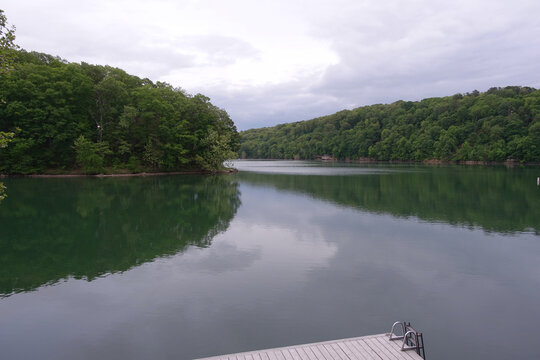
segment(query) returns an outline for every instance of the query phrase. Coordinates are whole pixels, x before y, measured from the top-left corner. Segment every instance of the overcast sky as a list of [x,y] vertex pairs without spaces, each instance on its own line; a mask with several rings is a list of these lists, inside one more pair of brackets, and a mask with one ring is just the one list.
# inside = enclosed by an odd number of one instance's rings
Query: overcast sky
[[493,86],[518,85],[540,87],[540,0],[534,0],[416,0],[272,0],[162,0],[158,1],[72,0],[3,0],[1,5],[10,23],[16,26],[17,43],[24,49],[49,53],[71,61],[116,66],[138,76],[166,82],[184,89],[190,94],[202,93],[210,97],[214,104],[227,110],[240,130],[308,119],[364,105],[464,93],[476,89],[484,91]]

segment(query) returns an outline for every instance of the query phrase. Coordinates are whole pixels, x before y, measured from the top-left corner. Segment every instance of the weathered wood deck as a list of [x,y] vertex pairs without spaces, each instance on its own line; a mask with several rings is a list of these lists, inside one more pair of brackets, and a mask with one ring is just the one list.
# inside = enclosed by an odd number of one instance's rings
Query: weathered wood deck
[[417,354],[414,350],[405,351],[401,351],[402,340],[390,341],[387,334],[380,334],[361,337],[307,344],[279,348],[260,350],[234,354],[222,355],[197,360],[371,360],[422,360],[422,357]]

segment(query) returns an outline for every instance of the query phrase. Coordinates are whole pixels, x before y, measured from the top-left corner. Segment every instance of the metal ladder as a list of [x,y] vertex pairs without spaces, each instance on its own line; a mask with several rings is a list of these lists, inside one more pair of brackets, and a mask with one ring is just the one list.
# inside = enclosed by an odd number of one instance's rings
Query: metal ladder
[[[425,360],[425,353],[424,346],[423,337],[422,333],[417,331],[411,326],[410,322],[398,322],[393,323],[389,338],[390,341],[399,340],[403,340],[401,348],[401,351],[414,350]],[[401,335],[397,335],[395,332],[398,326],[402,327],[401,328]]]

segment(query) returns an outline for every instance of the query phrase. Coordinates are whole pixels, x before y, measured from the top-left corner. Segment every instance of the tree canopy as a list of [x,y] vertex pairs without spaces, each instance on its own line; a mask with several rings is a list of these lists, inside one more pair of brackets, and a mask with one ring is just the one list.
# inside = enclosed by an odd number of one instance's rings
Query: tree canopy
[[503,88],[492,88],[482,94],[477,91],[440,98],[428,98],[417,102],[400,101],[390,104],[365,106],[310,120],[245,131],[241,133],[242,140],[240,153],[243,158],[303,159],[313,159],[327,154],[340,160],[369,158],[375,160],[422,161],[433,159],[448,161],[503,161],[511,159],[523,162],[540,162],[540,90],[528,87],[510,86]]
[[97,173],[105,171],[167,171],[191,169],[215,170],[221,168],[223,161],[234,157],[239,145],[239,137],[235,126],[226,111],[213,105],[208,97],[198,94],[193,96],[164,82],[154,82],[131,75],[120,69],[108,66],[72,63],[51,55],[21,50],[17,51],[11,71],[4,73],[0,85],[0,98],[4,100],[0,107],[0,131],[16,133],[10,146],[0,152],[0,173],[23,174],[70,170],[80,168],[86,173]]
[[[0,81],[4,75],[11,67],[13,60],[13,55],[18,46],[14,44],[15,37],[15,27],[9,27],[7,23],[7,19],[3,11],[0,8]],[[5,148],[12,139],[15,133],[11,132],[8,132],[0,131],[0,149]],[[0,202],[6,197],[5,192],[6,188],[2,182],[0,182]],[[0,105],[5,103],[2,97],[0,95]]]
[[6,72],[9,68],[15,54],[15,50],[19,47],[14,43],[15,39],[15,26],[8,26],[7,18],[4,13],[4,11],[0,9],[0,74]]

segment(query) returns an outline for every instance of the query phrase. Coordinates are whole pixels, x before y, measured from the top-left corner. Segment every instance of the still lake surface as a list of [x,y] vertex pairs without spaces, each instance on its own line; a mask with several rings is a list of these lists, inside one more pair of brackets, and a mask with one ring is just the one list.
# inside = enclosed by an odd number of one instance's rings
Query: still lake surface
[[536,184],[540,168],[330,164],[292,161],[237,161],[237,174],[214,176],[170,176],[137,178],[3,179],[9,195],[0,205],[0,359],[184,359],[387,332],[394,321],[407,320],[424,333],[427,359],[540,359],[537,333],[540,322],[540,188]]

